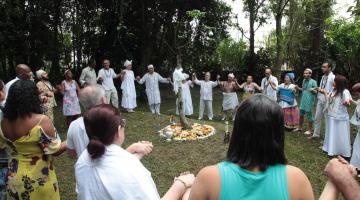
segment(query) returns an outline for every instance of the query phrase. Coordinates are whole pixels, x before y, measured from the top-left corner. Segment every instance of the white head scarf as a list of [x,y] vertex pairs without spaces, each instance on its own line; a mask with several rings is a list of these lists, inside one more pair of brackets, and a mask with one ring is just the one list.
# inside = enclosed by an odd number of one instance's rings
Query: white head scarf
[[228,76],[228,77],[233,78],[235,78],[235,75],[233,73],[229,73]]
[[151,64],[147,66],[148,69],[152,69],[150,68],[154,69],[154,66]]
[[42,79],[42,75],[47,73],[43,70],[41,69],[36,71],[36,76],[38,79]]
[[127,60],[124,62],[124,66],[127,67],[130,65],[132,65],[132,61],[130,60],[131,61]]
[[303,71],[307,71],[311,74],[312,74],[312,70],[309,68],[307,68]]

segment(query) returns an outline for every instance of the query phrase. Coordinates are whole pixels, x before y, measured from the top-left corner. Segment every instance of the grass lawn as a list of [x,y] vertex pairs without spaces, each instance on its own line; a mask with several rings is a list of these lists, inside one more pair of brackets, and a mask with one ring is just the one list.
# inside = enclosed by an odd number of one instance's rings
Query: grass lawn
[[[128,114],[124,114],[127,120],[126,129],[126,137],[124,147],[134,142],[141,140],[147,140],[153,142],[154,146],[153,152],[142,160],[143,165],[151,172],[160,194],[164,194],[173,181],[174,177],[185,171],[190,171],[196,174],[203,166],[212,165],[224,160],[227,149],[227,145],[223,143],[224,122],[220,121],[221,115],[221,93],[215,88],[213,105],[215,116],[215,120],[211,122],[205,121],[216,128],[217,134],[207,139],[194,141],[182,142],[167,142],[158,136],[158,130],[169,124],[168,115],[175,112],[175,97],[169,86],[165,86],[162,92],[161,117],[155,117],[150,113],[146,102],[138,102],[138,106],[135,113]],[[296,133],[286,132],[285,151],[289,164],[299,167],[304,171],[311,181],[316,197],[318,198],[325,184],[326,178],[322,173],[324,167],[329,159],[326,154],[319,149],[321,145],[319,141],[308,141],[302,133]],[[75,161],[68,158],[67,154],[64,154],[56,158],[55,162],[59,183],[61,198],[67,200],[76,199],[75,187],[74,166]],[[66,139],[66,130],[61,107],[57,107],[55,113],[55,124],[63,140]],[[192,89],[193,96],[194,114],[189,121],[193,122],[198,122],[199,88]],[[352,126],[352,142],[356,131]]]

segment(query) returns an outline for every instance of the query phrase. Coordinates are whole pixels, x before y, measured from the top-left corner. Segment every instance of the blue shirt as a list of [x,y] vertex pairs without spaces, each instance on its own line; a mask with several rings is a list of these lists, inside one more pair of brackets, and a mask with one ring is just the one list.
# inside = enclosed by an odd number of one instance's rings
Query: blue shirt
[[220,200],[259,200],[263,199],[270,200],[290,200],[288,189],[288,184],[287,180],[286,167],[285,165],[276,165],[268,167],[268,169],[262,172],[251,172],[247,170],[241,168],[236,164],[229,162],[222,162],[217,165],[220,171],[221,183]]

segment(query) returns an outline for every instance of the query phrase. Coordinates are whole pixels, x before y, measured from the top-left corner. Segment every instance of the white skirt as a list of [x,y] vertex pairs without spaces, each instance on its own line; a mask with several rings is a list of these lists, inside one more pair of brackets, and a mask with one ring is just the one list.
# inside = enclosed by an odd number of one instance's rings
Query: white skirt
[[349,120],[338,120],[332,117],[328,116],[326,125],[325,130],[325,138],[323,147],[323,151],[327,152],[329,156],[333,156],[340,155],[346,157],[350,157],[351,155],[350,133],[350,125]]
[[353,150],[351,159],[350,163],[355,166],[355,167],[360,168],[360,128],[359,126],[357,135],[353,144]]

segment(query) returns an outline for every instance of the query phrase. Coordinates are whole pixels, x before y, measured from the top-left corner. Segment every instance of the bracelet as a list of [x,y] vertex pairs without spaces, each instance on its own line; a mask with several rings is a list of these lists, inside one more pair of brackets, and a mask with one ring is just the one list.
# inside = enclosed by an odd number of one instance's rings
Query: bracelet
[[174,182],[179,181],[184,185],[185,189],[185,190],[189,188],[184,181],[178,178],[176,178],[175,177]]

